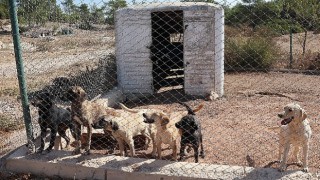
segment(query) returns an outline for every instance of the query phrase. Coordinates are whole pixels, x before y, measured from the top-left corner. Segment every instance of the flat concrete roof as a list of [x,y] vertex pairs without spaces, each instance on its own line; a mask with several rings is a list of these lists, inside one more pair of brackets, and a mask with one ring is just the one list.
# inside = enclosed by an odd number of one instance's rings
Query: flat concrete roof
[[13,152],[5,161],[5,169],[15,172],[26,172],[39,175],[54,176],[58,176],[62,178],[83,179],[115,179],[146,180],[155,179],[159,180],[172,179],[244,179],[264,180],[267,179],[316,179],[316,177],[309,173],[304,173],[301,171],[286,171],[281,173],[277,169],[267,168],[257,168],[238,166],[219,165],[200,163],[177,162],[165,160],[161,160],[138,158],[123,157],[112,155],[93,154],[88,156],[80,155],[71,155],[71,151],[58,150],[54,150],[50,153],[46,155],[32,154],[28,154],[28,150],[24,145]]
[[160,3],[149,3],[136,5],[130,6],[117,10],[117,13],[126,13],[132,11],[167,11],[186,10],[199,10],[218,9],[223,9],[223,7],[217,4],[201,2],[164,2]]

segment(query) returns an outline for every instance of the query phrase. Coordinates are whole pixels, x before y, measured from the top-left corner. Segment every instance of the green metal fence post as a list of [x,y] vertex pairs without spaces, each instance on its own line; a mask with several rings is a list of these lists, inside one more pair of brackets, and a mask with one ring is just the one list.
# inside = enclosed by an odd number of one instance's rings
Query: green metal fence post
[[19,84],[20,93],[21,97],[23,112],[24,121],[26,129],[28,143],[33,143],[33,138],[34,140],[33,133],[33,127],[31,122],[31,118],[28,99],[27,92],[25,77],[24,72],[24,67],[22,57],[20,42],[20,38],[19,31],[17,13],[16,0],[9,0],[11,26],[12,28],[12,35],[13,39],[15,56],[17,73]]

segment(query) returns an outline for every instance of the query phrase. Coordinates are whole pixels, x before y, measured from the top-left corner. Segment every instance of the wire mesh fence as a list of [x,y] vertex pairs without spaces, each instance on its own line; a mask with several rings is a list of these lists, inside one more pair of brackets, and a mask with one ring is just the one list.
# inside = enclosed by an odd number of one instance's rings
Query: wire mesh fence
[[[103,154],[151,159],[161,159],[169,162],[177,160],[184,162],[265,168],[273,168],[287,171],[308,170],[315,177],[320,173],[319,131],[320,127],[318,116],[320,90],[318,86],[319,82],[320,38],[319,1],[276,0],[272,1],[208,1],[202,2],[178,1],[128,1],[118,0],[108,1],[94,0],[74,1],[70,0],[56,1],[27,0],[17,2],[19,25],[32,123],[38,156],[45,156],[56,151],[66,151],[72,155],[81,153],[84,155]],[[0,155],[4,156],[10,151],[25,144],[27,140],[25,133],[13,53],[13,48],[7,11],[0,9],[1,26],[0,37],[1,64],[0,135],[6,138],[0,144]],[[8,7],[7,1],[0,1],[0,7]],[[113,95],[120,92],[119,96]]]

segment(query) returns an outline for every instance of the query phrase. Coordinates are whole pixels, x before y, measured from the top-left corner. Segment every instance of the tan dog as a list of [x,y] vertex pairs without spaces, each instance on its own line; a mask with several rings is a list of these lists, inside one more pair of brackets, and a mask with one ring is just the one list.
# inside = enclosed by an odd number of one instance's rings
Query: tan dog
[[150,124],[147,124],[143,122],[144,120],[142,116],[142,114],[136,113],[124,112],[119,116],[105,115],[100,118],[97,125],[101,127],[104,127],[105,131],[111,131],[113,136],[114,136],[117,141],[119,145],[120,153],[121,156],[124,156],[125,144],[126,143],[128,144],[130,151],[130,155],[131,157],[135,156],[134,140],[133,137],[140,135],[144,135],[147,139],[146,146],[145,144],[145,149],[147,149],[150,142],[152,141],[153,143],[153,150],[152,154],[155,154],[156,149],[155,144],[155,130],[154,125]]
[[[144,123],[155,123],[157,129],[156,140],[156,144],[158,156],[158,159],[161,159],[161,145],[162,143],[167,144],[169,144],[171,149],[172,149],[173,155],[173,160],[177,160],[177,149],[178,141],[181,136],[181,131],[175,127],[175,123],[179,122],[181,118],[182,118],[188,114],[188,112],[187,111],[183,111],[173,112],[168,114],[160,111],[156,111],[154,112],[150,111],[142,114],[145,119]],[[199,111],[203,106],[203,104],[193,111],[195,112]]]
[[282,118],[279,137],[279,159],[281,163],[280,166],[280,171],[284,171],[286,168],[286,164],[288,157],[289,150],[291,144],[293,147],[293,153],[295,157],[296,162],[301,163],[298,156],[299,150],[301,146],[303,150],[303,161],[302,163],[304,172],[308,172],[308,158],[309,144],[312,132],[307,117],[305,110],[301,108],[298,104],[292,103],[285,106],[283,112],[278,114],[278,117]]
[[87,131],[88,135],[86,141],[85,150],[84,154],[90,154],[90,150],[92,131],[92,127],[93,123],[97,122],[99,118],[100,117],[107,114],[111,114],[115,116],[119,116],[120,115],[116,113],[114,109],[103,106],[103,104],[92,101],[87,100],[87,96],[86,93],[81,87],[77,86],[72,86],[68,91],[66,95],[66,98],[72,102],[71,109],[71,117],[75,125],[76,138],[75,138],[77,142],[76,144],[75,151],[74,149],[73,154],[79,154],[80,152],[80,145],[81,127],[82,125],[86,127],[87,127]]

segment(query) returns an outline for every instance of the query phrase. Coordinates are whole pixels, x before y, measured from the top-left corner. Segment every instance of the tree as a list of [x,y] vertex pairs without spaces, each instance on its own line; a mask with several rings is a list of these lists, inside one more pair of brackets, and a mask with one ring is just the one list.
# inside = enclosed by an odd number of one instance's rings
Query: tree
[[204,2],[211,3],[215,3],[215,1],[213,0],[181,0],[181,2]]
[[242,0],[243,3],[261,3],[265,1],[262,0]]
[[91,14],[90,19],[90,21],[96,24],[99,24],[104,23],[105,20],[104,15],[104,8],[102,7],[100,8],[99,9],[95,3],[90,7]]
[[66,21],[70,23],[74,23],[81,18],[80,17],[80,16],[78,12],[79,11],[78,7],[74,4],[73,0],[65,0],[60,3],[62,4],[65,14],[66,12],[65,21]]
[[81,22],[80,27],[81,29],[85,29],[87,30],[92,28],[92,27],[90,23],[90,11],[88,5],[83,3],[83,4],[80,5],[78,9],[79,11],[80,20]]
[[304,36],[301,45],[303,49],[303,55],[305,54],[306,44],[306,42],[308,30],[317,30],[320,26],[320,1],[318,0],[278,0],[278,3],[282,4],[282,12],[281,12],[283,17],[299,23],[303,28],[304,32]]
[[120,8],[127,7],[127,4],[125,0],[110,0],[109,2],[105,3],[105,6],[107,10],[106,14],[107,18],[106,16],[106,22],[110,24],[114,24],[114,19],[116,10],[118,10]]
[[35,23],[36,24],[42,24],[49,20],[49,14],[47,9],[48,7],[48,1],[30,0],[17,0],[18,8],[18,14],[20,18],[22,21],[23,22],[27,21],[28,25],[30,26]]

